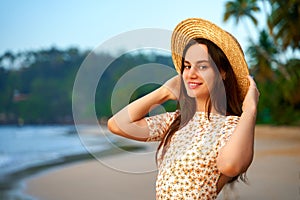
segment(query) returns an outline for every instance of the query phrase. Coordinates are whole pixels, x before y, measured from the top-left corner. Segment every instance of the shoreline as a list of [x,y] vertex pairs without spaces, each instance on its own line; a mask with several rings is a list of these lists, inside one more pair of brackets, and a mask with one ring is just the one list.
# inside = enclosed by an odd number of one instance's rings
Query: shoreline
[[84,153],[76,154],[72,155],[68,155],[52,161],[38,165],[33,166],[14,172],[5,175],[0,177],[0,199],[17,199],[24,200],[22,199],[30,200],[35,198],[23,192],[24,189],[28,180],[37,178],[42,177],[54,171],[60,170],[68,167],[91,161],[96,158],[103,158],[121,154],[125,151],[131,152],[143,150],[144,148],[143,146],[134,144],[127,143],[122,145],[118,144],[114,144],[119,148],[113,148],[91,153],[87,151]]
[[[103,163],[92,159],[71,163],[57,167],[48,169],[32,176],[32,175],[22,180],[22,191],[24,195],[29,195],[34,198],[39,200],[64,199],[105,199],[110,200],[122,198],[123,199],[155,199],[155,186],[156,172],[155,170],[145,173],[129,173],[124,170],[117,170],[104,164],[119,166],[124,169],[130,169],[133,171],[139,169],[145,169],[150,165],[153,170],[155,167],[155,163],[153,155],[137,158],[133,155],[121,153],[103,157]],[[255,153],[253,162],[247,172],[247,176],[249,180],[249,185],[240,182],[235,185],[234,190],[224,189],[224,196],[229,194],[232,200],[234,196],[244,200],[251,199],[300,199],[300,127],[273,126],[257,125],[255,133]],[[155,144],[150,147],[155,152]],[[135,168],[131,167],[136,164]]]

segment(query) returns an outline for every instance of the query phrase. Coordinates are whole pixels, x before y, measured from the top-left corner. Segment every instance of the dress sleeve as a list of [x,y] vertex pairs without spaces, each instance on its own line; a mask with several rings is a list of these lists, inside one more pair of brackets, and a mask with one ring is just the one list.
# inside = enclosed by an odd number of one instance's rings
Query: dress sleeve
[[175,111],[177,112],[168,112],[161,114],[148,117],[145,118],[149,129],[149,137],[147,141],[159,141],[163,138],[162,137],[166,132],[172,123],[176,118],[179,114],[179,111]]
[[236,127],[238,123],[240,118],[237,116],[228,116],[227,115],[226,120],[222,128],[222,134],[220,140],[220,148],[224,146],[230,138]]

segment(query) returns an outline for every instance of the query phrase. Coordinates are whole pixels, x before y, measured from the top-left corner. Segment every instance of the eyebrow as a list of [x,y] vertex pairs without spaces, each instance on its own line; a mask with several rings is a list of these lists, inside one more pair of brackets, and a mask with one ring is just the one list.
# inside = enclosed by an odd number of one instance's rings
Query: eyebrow
[[[210,63],[209,62],[208,60],[198,60],[200,61],[196,61],[196,65],[200,64],[204,62]],[[191,63],[189,61],[185,60],[184,59],[184,63]]]

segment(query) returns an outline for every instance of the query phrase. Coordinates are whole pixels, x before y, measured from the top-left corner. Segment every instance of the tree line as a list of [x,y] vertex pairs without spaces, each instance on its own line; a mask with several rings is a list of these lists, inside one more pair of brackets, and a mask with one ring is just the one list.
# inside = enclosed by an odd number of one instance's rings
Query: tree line
[[[98,119],[104,119],[112,115],[111,106],[111,96],[115,85],[122,76],[127,72],[137,66],[149,63],[161,64],[172,67],[172,61],[170,56],[152,53],[132,52],[116,58],[109,54],[105,53],[97,53],[90,51],[81,51],[76,48],[71,48],[63,50],[52,47],[52,48],[36,51],[24,52],[16,54],[9,51],[0,56],[0,124],[55,124],[53,123],[66,124],[73,123],[72,108],[72,95],[73,87],[77,72],[88,55],[93,54],[98,62],[95,62],[96,67],[104,67],[100,64],[106,60],[114,61],[108,66],[104,66],[106,69],[99,79],[99,83],[95,95],[95,108]],[[156,88],[158,85],[150,84],[140,87],[132,94],[131,101]],[[128,89],[124,85],[124,94],[127,95]],[[168,106],[171,110],[170,106],[174,108],[172,103]],[[89,106],[85,104],[83,107]]]

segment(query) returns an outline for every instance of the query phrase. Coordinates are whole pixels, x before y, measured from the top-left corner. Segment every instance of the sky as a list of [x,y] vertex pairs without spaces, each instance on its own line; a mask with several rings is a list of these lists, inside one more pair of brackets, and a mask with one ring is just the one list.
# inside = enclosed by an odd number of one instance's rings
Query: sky
[[183,20],[190,17],[197,17],[204,18],[213,22],[233,34],[240,42],[243,48],[246,47],[248,35],[243,28],[243,25],[236,26],[233,20],[226,23],[222,22],[225,6],[225,0],[211,0],[207,1],[201,0],[149,0],[145,1],[141,0],[106,0],[104,1],[98,0],[0,0],[0,30],[1,34],[0,41],[0,55],[9,50],[15,53],[30,50],[35,50],[46,49],[52,47],[62,48],[77,47],[84,50],[94,48],[113,37],[128,31],[145,28],[158,28],[162,29],[173,30],[178,23]]

